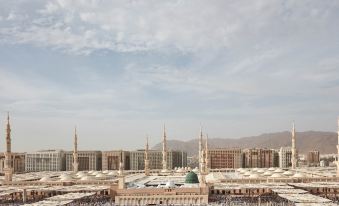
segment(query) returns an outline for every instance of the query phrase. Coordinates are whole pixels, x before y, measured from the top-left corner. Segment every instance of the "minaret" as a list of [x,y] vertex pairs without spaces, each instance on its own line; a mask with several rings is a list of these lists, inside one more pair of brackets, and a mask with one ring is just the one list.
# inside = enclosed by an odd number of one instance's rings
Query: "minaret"
[[292,165],[292,169],[296,169],[297,165],[297,158],[296,143],[296,138],[295,125],[293,121],[292,134],[292,155],[291,159]]
[[120,155],[119,169],[118,174],[118,189],[125,189],[125,180],[124,173],[123,169],[124,171],[123,162],[123,153],[121,150]]
[[210,166],[209,163],[208,145],[208,135],[206,135],[205,151],[205,168],[207,174]]
[[78,165],[79,165],[78,161],[78,157],[77,142],[77,138],[78,140],[77,133],[77,129],[75,126],[74,142],[73,160],[73,172],[76,173],[78,172]]
[[199,168],[200,172],[203,171],[204,154],[203,147],[203,138],[202,125],[200,128],[199,143]]
[[338,136],[338,140],[337,149],[338,155],[336,165],[337,163],[337,177],[339,177],[339,116],[338,118],[338,132],[337,130]]
[[166,128],[164,124],[163,133],[163,143],[162,147],[163,145],[162,152],[162,171],[166,172],[168,168],[167,167],[167,145],[166,132]]
[[145,164],[144,162],[145,166],[145,175],[148,176],[150,175],[149,161],[148,154],[149,150],[148,137],[147,137],[146,141],[145,156]]
[[4,154],[5,156],[4,172],[5,174],[5,181],[12,181],[13,169],[11,163],[11,155],[12,157],[11,150],[11,132],[10,121],[9,112],[7,118],[6,136],[6,150]]

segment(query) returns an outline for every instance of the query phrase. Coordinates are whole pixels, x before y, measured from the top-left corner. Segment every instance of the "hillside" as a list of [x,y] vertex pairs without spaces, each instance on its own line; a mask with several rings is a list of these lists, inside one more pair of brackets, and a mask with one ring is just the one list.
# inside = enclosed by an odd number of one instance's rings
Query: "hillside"
[[[255,147],[262,148],[270,148],[275,149],[279,148],[283,146],[290,146],[291,142],[291,133],[286,131],[284,132],[270,133],[264,134],[257,136],[227,139],[217,138],[212,138],[208,139],[210,148],[251,148]],[[304,154],[311,150],[319,150],[321,154],[328,153],[336,153],[337,138],[338,138],[336,133],[332,132],[307,131],[305,132],[297,132],[296,135],[297,137],[296,142],[299,153]],[[176,150],[180,150],[188,152],[188,155],[196,155],[198,151],[198,139],[194,139],[188,141],[168,140],[168,145],[169,149]],[[161,143],[157,143],[152,149],[161,149]]]

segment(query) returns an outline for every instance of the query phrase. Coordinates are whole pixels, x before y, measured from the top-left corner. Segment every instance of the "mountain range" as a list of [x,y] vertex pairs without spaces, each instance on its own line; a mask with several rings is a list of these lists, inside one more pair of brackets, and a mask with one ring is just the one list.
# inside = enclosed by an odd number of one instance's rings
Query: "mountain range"
[[[256,136],[237,138],[208,138],[208,144],[209,148],[264,148],[279,149],[280,147],[291,146],[291,133],[287,131],[282,131],[284,132],[267,133]],[[332,132],[312,131],[307,131],[303,132],[296,132],[296,143],[297,149],[300,154],[307,154],[308,151],[314,150],[318,150],[321,154],[325,154],[336,153],[336,146],[338,141],[338,137],[336,133]],[[167,145],[169,149],[174,150],[186,151],[188,154],[188,156],[197,155],[198,151],[198,137],[197,139],[187,140],[189,141],[171,140],[167,140]],[[157,143],[152,149],[162,150],[162,143]]]

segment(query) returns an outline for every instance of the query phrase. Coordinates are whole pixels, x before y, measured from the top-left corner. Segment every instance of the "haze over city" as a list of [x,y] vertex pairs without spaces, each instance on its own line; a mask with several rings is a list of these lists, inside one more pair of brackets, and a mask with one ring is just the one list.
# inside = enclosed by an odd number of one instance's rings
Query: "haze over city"
[[[197,138],[201,124],[210,138],[232,138],[256,135],[263,133],[290,130],[292,121],[296,122],[297,131],[315,130],[336,132],[339,100],[339,5],[338,1],[216,1],[212,4],[206,1],[62,1],[1,1],[0,12],[0,104],[1,124],[5,125],[7,110],[11,113],[13,151],[31,151],[50,148],[71,149],[74,125],[78,127],[79,149],[134,149],[144,147],[146,135],[151,135],[150,144],[161,142],[162,126],[166,123],[168,140],[175,139],[187,140]],[[5,129],[1,129],[0,150],[4,151]]]

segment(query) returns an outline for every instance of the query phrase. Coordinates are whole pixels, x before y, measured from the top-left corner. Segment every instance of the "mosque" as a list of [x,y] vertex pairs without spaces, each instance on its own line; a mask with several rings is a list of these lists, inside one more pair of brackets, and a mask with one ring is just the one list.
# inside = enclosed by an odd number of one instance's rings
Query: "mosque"
[[[144,167],[143,171],[124,170],[124,158],[120,159],[118,170],[91,171],[79,171],[78,152],[78,136],[76,130],[74,136],[73,161],[73,171],[51,172],[32,172],[20,174],[14,174],[11,162],[11,132],[10,119],[8,114],[6,128],[6,143],[4,175],[0,177],[0,204],[18,203],[26,205],[71,205],[96,203],[120,205],[203,205],[236,202],[240,205],[251,203],[273,205],[337,205],[339,194],[339,162],[336,167],[298,168],[296,152],[296,134],[294,124],[292,130],[292,167],[286,169],[274,168],[209,169],[208,142],[204,137],[202,129],[199,134],[199,167],[195,168],[183,167],[172,169],[168,168],[167,159],[167,141],[166,130],[164,126],[162,145],[162,169],[149,169],[149,145],[146,139]],[[339,155],[339,142],[337,147]]]

